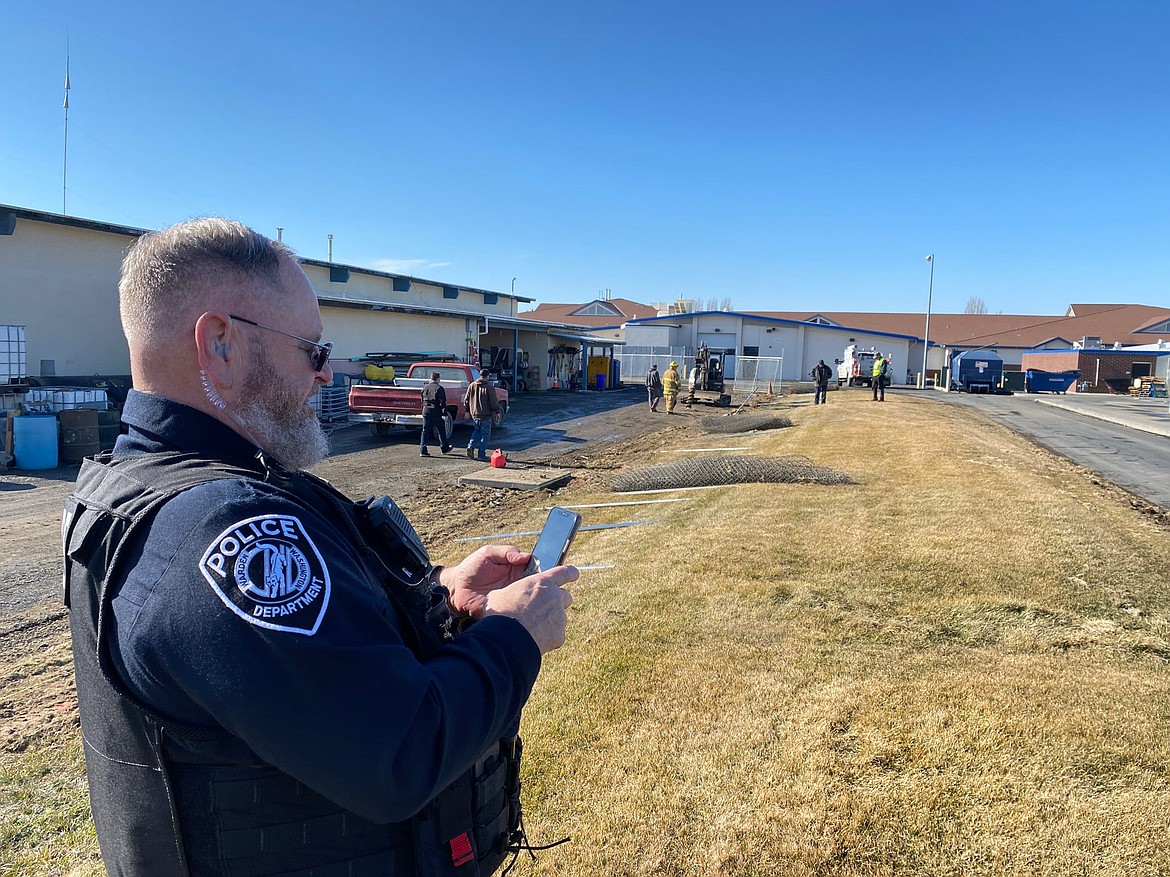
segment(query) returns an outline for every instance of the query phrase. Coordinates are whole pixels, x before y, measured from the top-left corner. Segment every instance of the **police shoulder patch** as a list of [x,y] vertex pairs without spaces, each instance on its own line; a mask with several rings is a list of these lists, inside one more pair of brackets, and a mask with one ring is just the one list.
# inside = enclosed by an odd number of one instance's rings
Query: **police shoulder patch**
[[314,635],[323,619],[330,598],[330,580],[325,561],[296,516],[273,514],[252,517],[231,525],[212,541],[200,560],[200,570],[225,605],[250,623],[267,629]]

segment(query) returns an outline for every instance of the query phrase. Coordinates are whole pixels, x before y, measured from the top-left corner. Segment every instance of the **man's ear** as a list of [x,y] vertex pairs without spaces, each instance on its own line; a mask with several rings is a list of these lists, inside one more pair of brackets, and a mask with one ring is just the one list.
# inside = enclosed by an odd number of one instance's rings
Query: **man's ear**
[[197,354],[200,369],[215,386],[221,389],[229,389],[233,383],[233,368],[235,357],[231,342],[232,322],[228,315],[216,312],[208,312],[200,316],[195,325],[195,338]]

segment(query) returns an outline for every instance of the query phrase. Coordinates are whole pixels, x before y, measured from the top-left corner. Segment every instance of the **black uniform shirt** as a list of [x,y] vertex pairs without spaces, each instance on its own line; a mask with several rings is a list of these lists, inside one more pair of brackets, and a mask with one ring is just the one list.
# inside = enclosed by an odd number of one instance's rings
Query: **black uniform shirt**
[[[132,692],[148,706],[180,722],[224,728],[247,743],[261,758],[345,807],[373,821],[405,820],[476,760],[512,723],[529,695],[540,667],[540,651],[518,621],[498,616],[485,618],[430,660],[420,661],[404,639],[405,624],[384,592],[361,565],[335,511],[309,511],[270,485],[243,479],[223,479],[184,491],[164,506],[135,550],[125,582],[114,586],[111,659]],[[123,416],[130,430],[117,441],[116,454],[179,450],[242,466],[255,458],[255,448],[226,426],[193,408],[131,390]]]
[[446,395],[445,388],[440,384],[430,380],[421,390],[423,405],[423,413],[435,416],[441,416],[446,407]]

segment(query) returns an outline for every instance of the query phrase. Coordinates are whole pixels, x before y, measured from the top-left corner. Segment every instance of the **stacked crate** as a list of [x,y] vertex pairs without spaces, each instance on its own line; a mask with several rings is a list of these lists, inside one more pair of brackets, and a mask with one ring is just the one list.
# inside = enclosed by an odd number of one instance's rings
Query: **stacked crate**
[[33,387],[28,390],[25,399],[26,407],[34,411],[59,413],[66,410],[87,409],[105,411],[108,406],[106,390],[102,388],[72,387]]
[[324,386],[312,399],[312,404],[318,415],[319,420],[328,423],[347,420],[349,412],[348,401],[348,386]]
[[27,358],[24,326],[12,325],[0,325],[0,468],[4,468],[11,463],[13,456],[13,445],[10,413],[18,411],[24,401],[27,388]]
[[1133,379],[1129,392],[1130,396],[1160,398],[1165,398],[1167,395],[1165,379],[1147,376]]
[[24,384],[28,375],[25,336],[25,327],[14,325],[0,325],[0,384]]

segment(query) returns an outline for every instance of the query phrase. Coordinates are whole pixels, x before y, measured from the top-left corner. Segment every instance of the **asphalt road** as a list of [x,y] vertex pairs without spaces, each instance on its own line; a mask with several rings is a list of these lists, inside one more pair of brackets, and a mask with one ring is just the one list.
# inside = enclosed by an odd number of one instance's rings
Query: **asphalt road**
[[1170,438],[1054,407],[1027,395],[998,396],[951,393],[937,395],[943,403],[967,406],[1077,464],[1092,470],[1114,484],[1164,509],[1170,509]]

